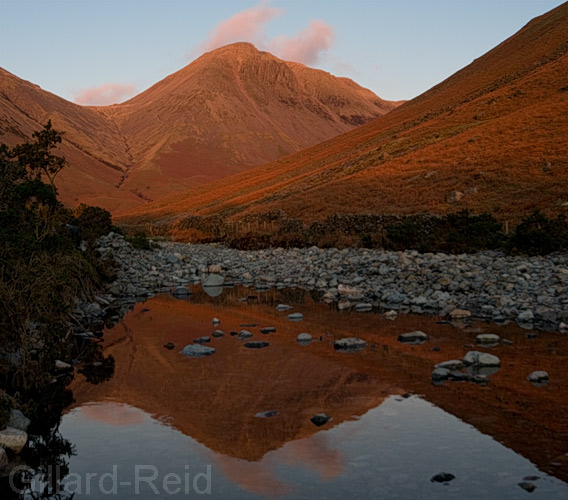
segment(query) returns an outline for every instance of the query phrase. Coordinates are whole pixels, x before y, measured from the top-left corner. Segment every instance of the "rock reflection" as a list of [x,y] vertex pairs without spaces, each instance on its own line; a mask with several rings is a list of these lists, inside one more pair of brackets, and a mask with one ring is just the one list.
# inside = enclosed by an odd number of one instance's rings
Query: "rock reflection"
[[[105,355],[112,355],[116,363],[114,377],[99,387],[75,381],[73,389],[77,407],[92,402],[114,400],[132,405],[163,421],[211,449],[228,477],[240,477],[244,489],[264,494],[266,488],[284,493],[290,487],[281,483],[262,459],[274,450],[287,450],[279,457],[289,463],[307,463],[322,478],[339,476],[344,466],[340,452],[326,449],[318,440],[318,432],[358,418],[379,405],[390,395],[419,394],[439,407],[474,426],[537,464],[543,470],[567,481],[568,477],[568,418],[568,378],[564,372],[568,357],[568,344],[562,336],[550,333],[529,339],[526,331],[515,328],[478,325],[469,329],[437,323],[440,318],[401,316],[394,322],[374,313],[336,312],[314,301],[310,294],[301,290],[257,292],[235,287],[214,298],[195,288],[189,300],[179,301],[164,295],[137,305],[121,324],[105,333]],[[429,376],[435,364],[450,359],[461,359],[475,342],[476,332],[489,330],[514,343],[485,348],[502,359],[501,369],[490,374],[490,384],[482,387],[468,382],[447,382],[434,387]],[[226,336],[210,340],[217,353],[203,359],[187,359],[178,352],[197,337],[210,336],[216,328],[224,329]],[[239,331],[242,324],[259,324],[249,328],[256,340],[270,340],[270,346],[262,350],[246,349],[236,336],[227,335],[231,330]],[[356,355],[335,352],[332,341],[346,337],[359,337],[367,341],[367,347]],[[431,339],[420,345],[406,345],[397,341],[399,334],[419,330],[427,332]],[[533,387],[525,376],[536,368],[548,371],[551,379],[546,387]],[[288,312],[276,311],[276,304],[293,304],[293,312],[304,313],[304,320],[298,324],[287,320]],[[323,411],[334,419],[319,429],[309,419]],[[297,344],[296,337],[306,331],[315,339],[308,347]],[[279,412],[270,418],[258,418],[255,414],[268,411]],[[260,334],[261,327],[274,326],[276,333]],[[217,316],[222,323],[212,328],[211,320]],[[162,346],[171,342],[177,346],[171,351]]]

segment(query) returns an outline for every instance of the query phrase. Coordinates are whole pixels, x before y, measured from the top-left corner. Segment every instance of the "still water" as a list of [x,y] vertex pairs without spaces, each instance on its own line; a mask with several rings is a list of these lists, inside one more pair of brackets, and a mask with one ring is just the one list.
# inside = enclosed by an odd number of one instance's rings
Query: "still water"
[[[391,321],[376,313],[339,312],[299,290],[257,292],[251,289],[228,289],[212,298],[197,287],[186,301],[162,295],[136,305],[120,324],[105,333],[105,355],[115,358],[114,376],[94,385],[78,374],[71,388],[76,402],[63,417],[59,432],[76,447],[63,483],[78,498],[154,498],[285,499],[467,499],[568,498],[568,338],[559,334],[530,332],[513,326],[497,327],[486,324],[440,324],[441,318],[404,316]],[[430,376],[434,363],[460,358],[475,348],[500,357],[501,366],[486,385],[449,381],[434,386]],[[205,344],[216,349],[215,355],[197,359],[184,357],[179,351],[198,337],[210,336],[218,328],[226,334]],[[335,352],[332,341],[345,337],[362,337],[369,345],[358,353]],[[495,333],[511,342],[489,348],[475,346],[475,336],[481,332]],[[422,345],[407,345],[396,341],[399,334],[415,330],[427,332],[431,339]],[[251,330],[254,339],[270,342],[264,349],[250,349],[230,331]],[[525,377],[534,370],[546,370],[550,376],[549,384],[536,388]],[[319,428],[309,419],[322,412],[332,419]],[[308,345],[297,344],[296,335],[309,332],[315,341]],[[302,312],[305,319],[294,323],[286,318],[290,312]],[[431,481],[440,472],[455,476],[444,482]],[[275,307],[282,302],[294,306],[290,311],[278,312]],[[261,327],[275,327],[276,333],[261,334]],[[532,484],[532,494],[524,490],[518,483]],[[174,349],[163,348],[166,343],[176,344]],[[214,316],[222,322],[214,328]]]

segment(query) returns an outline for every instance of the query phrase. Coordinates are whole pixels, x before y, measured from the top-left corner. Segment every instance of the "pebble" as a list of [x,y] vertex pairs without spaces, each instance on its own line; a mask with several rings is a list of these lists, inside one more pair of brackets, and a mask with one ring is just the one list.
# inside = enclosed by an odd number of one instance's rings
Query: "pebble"
[[299,321],[303,319],[303,314],[301,313],[292,313],[287,316],[288,320],[293,321]]
[[312,339],[312,335],[311,335],[308,333],[300,333],[297,337],[296,339],[298,343],[303,344],[307,344],[311,343]]
[[331,420],[331,417],[324,413],[320,413],[312,417],[310,420],[315,426],[319,427],[324,425]]

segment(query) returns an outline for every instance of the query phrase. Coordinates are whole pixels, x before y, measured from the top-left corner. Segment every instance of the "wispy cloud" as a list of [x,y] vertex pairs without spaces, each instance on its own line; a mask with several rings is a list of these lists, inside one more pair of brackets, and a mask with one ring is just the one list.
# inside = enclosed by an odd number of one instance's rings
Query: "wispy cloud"
[[111,83],[107,83],[97,87],[93,87],[88,89],[83,89],[77,92],[74,99],[75,103],[83,105],[107,105],[119,103],[133,96],[137,93],[137,89],[135,85],[131,84]]
[[335,33],[332,27],[324,21],[318,20],[313,20],[307,27],[296,35],[291,37],[284,35],[275,38],[269,41],[267,45],[268,49],[276,54],[283,59],[308,64],[316,64],[320,59],[321,55],[332,47],[335,39]]
[[219,23],[209,34],[204,43],[200,45],[201,52],[208,51],[215,49],[233,42],[242,41],[249,41],[260,46],[265,44],[267,37],[265,30],[265,25],[275,18],[284,13],[283,9],[272,7],[263,1],[255,6],[242,11],[235,14],[228,19]]
[[323,20],[312,20],[307,27],[295,35],[283,35],[271,38],[267,36],[266,25],[275,18],[285,13],[284,9],[270,6],[265,0],[257,5],[237,13],[216,25],[210,32],[206,40],[190,52],[187,58],[191,59],[204,52],[212,50],[228,44],[240,41],[247,41],[252,43],[262,50],[268,50],[283,59],[302,63],[310,65],[319,62],[321,58],[333,45],[335,38],[334,29]]

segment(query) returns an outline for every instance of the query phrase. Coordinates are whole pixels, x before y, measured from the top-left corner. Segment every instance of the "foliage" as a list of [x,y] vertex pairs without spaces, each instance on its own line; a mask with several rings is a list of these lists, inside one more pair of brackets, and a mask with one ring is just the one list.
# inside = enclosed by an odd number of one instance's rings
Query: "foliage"
[[483,250],[500,248],[504,245],[505,240],[501,230],[501,225],[489,214],[472,215],[466,210],[459,212],[445,215],[426,224],[421,220],[409,216],[401,222],[390,225],[386,229],[386,236],[383,241],[384,247],[388,249],[401,250],[413,249],[424,252],[471,253]]
[[112,225],[111,214],[106,210],[99,207],[81,204],[74,210],[74,216],[78,225],[82,231],[82,237],[91,244],[100,237],[109,233],[112,229]]
[[536,255],[549,253],[568,248],[568,224],[565,216],[561,215],[553,219],[549,219],[538,210],[523,218],[521,222],[517,227],[511,238],[510,245],[510,250],[531,255]]
[[132,237],[127,238],[127,241],[131,243],[134,248],[146,250],[151,250],[152,247],[145,232],[141,231],[137,231]]
[[[8,394],[21,394],[46,387],[52,379],[54,359],[64,359],[70,347],[68,324],[70,311],[76,297],[89,297],[98,285],[99,277],[91,255],[78,251],[64,224],[69,220],[69,212],[58,202],[53,179],[65,164],[65,159],[50,153],[62,139],[49,122],[44,129],[33,134],[34,141],[11,148],[0,144],[0,253],[2,257],[0,265],[0,384]],[[42,182],[46,177],[50,184]]]

